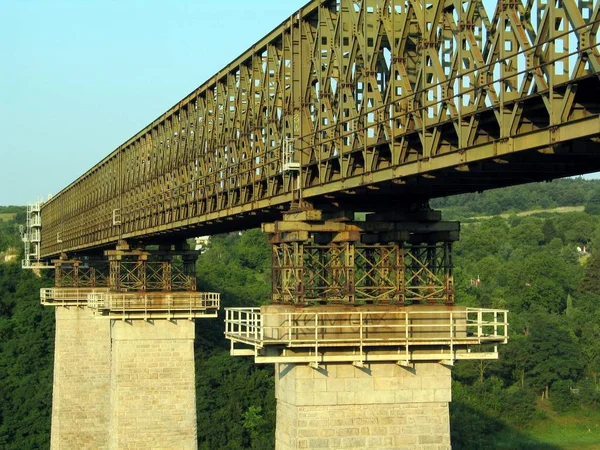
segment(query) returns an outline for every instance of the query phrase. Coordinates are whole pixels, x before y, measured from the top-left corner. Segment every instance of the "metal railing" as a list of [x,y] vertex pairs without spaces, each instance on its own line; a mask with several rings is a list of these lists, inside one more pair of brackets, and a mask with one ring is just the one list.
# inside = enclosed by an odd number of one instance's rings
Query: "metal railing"
[[40,291],[40,296],[41,304],[47,306],[69,306],[80,305],[85,306],[89,295],[101,295],[107,288],[42,288]]
[[126,317],[139,316],[145,318],[162,314],[168,317],[176,316],[184,316],[193,317],[206,314],[216,314],[220,306],[220,294],[207,292],[166,292],[147,293],[133,292],[129,293],[99,292],[89,293],[87,300],[88,307],[97,310],[101,315]]
[[249,343],[263,343],[263,330],[261,318],[261,308],[226,308],[225,332],[226,338],[238,340]]
[[256,348],[261,348],[271,345],[284,345],[288,347],[307,347],[366,346],[387,346],[392,345],[429,346],[442,345],[451,347],[473,345],[506,343],[508,338],[507,310],[481,309],[472,308],[449,310],[423,310],[332,312],[285,312],[277,313],[261,312],[260,308],[227,308],[226,312],[225,333],[230,340],[248,344]]
[[22,261],[22,269],[36,269],[51,268],[54,267],[42,261],[40,257],[41,247],[41,210],[42,202],[31,204],[27,207],[26,223],[25,227],[20,226],[20,233],[24,248],[24,258]]
[[41,211],[42,202],[38,202],[40,201],[33,203],[32,203],[28,205],[27,209],[28,213],[39,212]]

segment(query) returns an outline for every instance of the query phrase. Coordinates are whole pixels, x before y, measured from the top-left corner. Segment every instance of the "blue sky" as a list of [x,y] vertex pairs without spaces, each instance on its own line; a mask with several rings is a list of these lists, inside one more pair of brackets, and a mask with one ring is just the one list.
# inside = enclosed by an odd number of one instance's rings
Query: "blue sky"
[[199,0],[0,0],[0,182],[0,205],[25,204],[60,190],[218,71],[305,4],[308,0],[237,0],[221,1]]
[[27,203],[59,191],[193,90],[305,4],[305,0],[0,0],[0,198],[0,205]]

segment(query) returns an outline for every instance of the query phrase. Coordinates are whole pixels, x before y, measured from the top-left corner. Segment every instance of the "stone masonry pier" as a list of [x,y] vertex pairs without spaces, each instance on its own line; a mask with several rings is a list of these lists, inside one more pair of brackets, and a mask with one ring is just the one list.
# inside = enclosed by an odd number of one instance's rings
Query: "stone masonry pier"
[[55,287],[42,289],[40,297],[43,305],[56,307],[56,334],[51,443],[51,450],[94,449],[152,449],[197,450],[197,432],[194,353],[195,319],[216,317],[220,302],[219,293],[197,292],[194,265],[197,255],[189,250],[186,243],[154,249],[152,254],[142,246],[131,247],[122,240],[115,250],[106,250],[106,260],[96,258],[70,259],[65,255],[55,262]]
[[276,450],[315,449],[391,449],[431,450],[450,449],[449,406],[451,399],[451,370],[446,366],[436,363],[416,363],[412,369],[391,363],[375,363],[361,368],[348,364],[326,364],[316,370],[306,365],[276,364],[276,391],[277,405]]
[[112,356],[110,398],[111,411],[109,432],[111,449],[149,449],[154,448],[180,450],[197,449],[197,441],[194,350],[194,322],[187,320],[153,322],[136,320],[131,322],[113,321],[111,332],[112,336]]
[[190,320],[128,321],[94,317],[93,310],[82,306],[56,307],[56,324],[51,443],[51,450],[94,449],[155,449],[197,449],[194,351],[195,323]]
[[55,349],[51,436],[51,449],[56,450],[83,449],[108,449],[108,431],[110,412],[109,390],[110,386],[111,356],[110,322],[94,318],[91,310],[81,306],[56,307]]

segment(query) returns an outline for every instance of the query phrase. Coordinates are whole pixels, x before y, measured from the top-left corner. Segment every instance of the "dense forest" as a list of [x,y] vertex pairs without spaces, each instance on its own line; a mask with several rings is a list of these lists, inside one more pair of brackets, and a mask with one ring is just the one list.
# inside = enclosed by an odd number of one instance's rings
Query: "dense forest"
[[[463,221],[461,240],[455,247],[456,297],[458,304],[510,309],[510,344],[500,347],[500,361],[462,361],[455,364],[451,413],[453,449],[599,449],[600,445],[600,181],[569,179],[433,200],[431,206],[444,210],[444,217]],[[0,264],[0,449],[49,448],[53,338],[53,310],[39,306],[39,287],[52,284],[48,273],[39,278],[14,263]],[[223,321],[198,321],[196,342],[198,437],[200,449],[266,449],[274,447],[275,406],[273,368],[255,365],[251,358],[230,357],[223,335]],[[200,256],[197,266],[199,289],[222,292],[223,307],[266,304],[270,294],[270,256],[266,238],[258,229],[245,232],[212,237],[209,246]],[[18,224],[23,222],[23,209],[0,208],[0,252],[18,241]]]
[[[52,311],[39,305],[39,288],[51,285],[49,273],[38,279],[31,271],[22,271],[20,261],[6,264],[0,263],[0,449],[49,449],[53,366],[53,346],[54,321]],[[25,224],[25,207],[0,207],[0,254],[11,247],[20,247],[19,224]]]

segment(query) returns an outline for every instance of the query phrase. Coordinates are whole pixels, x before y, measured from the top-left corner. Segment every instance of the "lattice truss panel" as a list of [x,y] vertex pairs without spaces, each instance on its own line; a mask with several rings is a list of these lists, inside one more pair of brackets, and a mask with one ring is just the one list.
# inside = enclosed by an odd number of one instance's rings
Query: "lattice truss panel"
[[194,265],[187,262],[176,259],[165,261],[138,258],[134,256],[110,260],[110,288],[117,292],[142,291],[196,291],[196,280],[194,272]]
[[55,274],[55,287],[60,288],[78,287],[83,288],[108,287],[108,279],[109,267],[108,262],[103,262],[95,261],[91,262],[71,261],[63,261],[59,260],[54,262]]
[[401,243],[390,245],[366,245],[353,242],[333,243],[326,245],[305,244],[300,242],[284,242],[272,245],[273,303],[305,305],[310,304],[409,304],[414,303],[453,304],[454,298],[451,251],[451,243],[419,244]]
[[[410,165],[473,148],[484,149],[485,157],[493,157],[503,139],[532,134],[524,147],[537,148],[567,139],[590,136],[585,125],[567,137],[537,138],[535,132],[592,117],[595,106],[576,101],[577,83],[600,72],[600,57],[597,47],[599,2],[590,0],[500,0],[493,11],[486,11],[482,1],[344,0],[314,0],[236,60],[43,206],[42,254],[46,256],[108,243],[124,238],[172,230],[292,201],[297,172],[282,171],[282,149],[287,141],[301,166],[300,183],[305,199],[359,185],[365,180],[382,181],[417,171]],[[526,108],[531,100],[541,98],[542,107]]]

